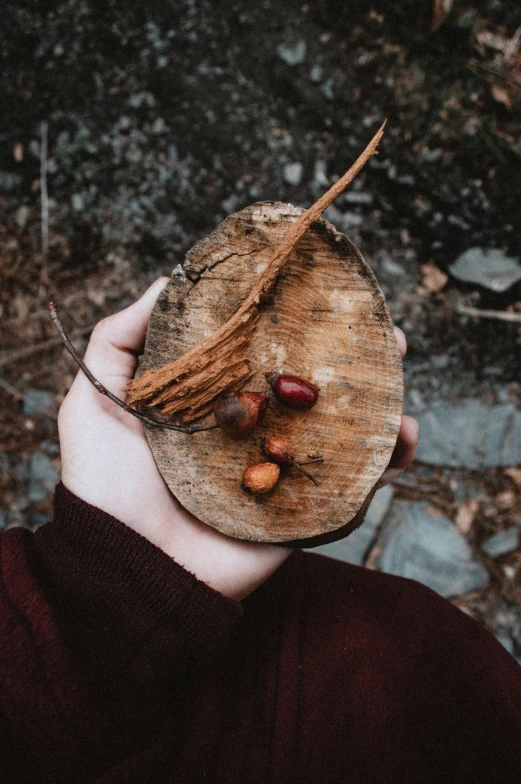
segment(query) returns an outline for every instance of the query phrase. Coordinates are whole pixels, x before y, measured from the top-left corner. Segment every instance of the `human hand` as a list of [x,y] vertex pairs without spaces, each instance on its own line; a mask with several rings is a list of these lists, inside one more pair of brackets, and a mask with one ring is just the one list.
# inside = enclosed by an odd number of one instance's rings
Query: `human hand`
[[[273,545],[235,540],[206,525],[183,508],[168,488],[157,468],[141,422],[99,393],[80,371],[60,409],[58,421],[62,456],[62,481],[69,490],[88,503],[112,515],[146,538],[211,587],[229,597],[240,601],[264,582],[290,555],[291,549]],[[85,363],[96,378],[118,397],[125,399],[127,382],[135,373],[138,357],[143,351],[147,326],[156,298],[169,279],[163,278],[154,283],[134,305],[100,322],[94,330],[85,355]],[[413,460],[415,448],[415,434],[408,417],[404,417],[395,452],[381,482],[390,481]],[[397,341],[403,356],[406,347],[404,334],[397,329]]]
[[[266,580],[290,556],[291,550],[273,545],[246,542],[229,538],[203,523],[185,509],[171,493],[158,470],[140,421],[100,394],[80,371],[61,406],[58,419],[62,462],[62,480],[65,486],[78,497],[118,519],[160,548],[198,578],[226,596],[240,601]],[[127,381],[134,376],[138,357],[143,351],[147,325],[156,299],[169,278],[161,278],[132,306],[100,322],[93,331],[85,357],[85,364],[97,379],[119,398],[125,399]]]
[[[377,488],[380,488],[395,480],[399,475],[411,465],[415,457],[418,443],[418,425],[416,421],[413,417],[404,414],[401,419],[401,424],[395,447],[387,467],[377,484]],[[400,328],[395,327],[394,329],[400,353],[403,359],[407,350],[407,344],[405,336],[403,332]]]

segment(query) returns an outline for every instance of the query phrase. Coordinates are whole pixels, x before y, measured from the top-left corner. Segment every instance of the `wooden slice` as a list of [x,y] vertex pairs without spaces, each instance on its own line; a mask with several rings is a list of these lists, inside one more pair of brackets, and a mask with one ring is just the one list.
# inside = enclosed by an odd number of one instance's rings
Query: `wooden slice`
[[[344,536],[360,524],[375,484],[389,462],[399,430],[403,400],[402,366],[391,319],[377,281],[354,244],[323,219],[311,226],[284,267],[267,302],[263,303],[249,350],[252,377],[244,389],[268,392],[264,372],[280,370],[306,378],[320,387],[319,403],[309,411],[289,410],[273,399],[261,424],[247,441],[232,441],[217,430],[191,436],[147,426],[147,436],[156,461],[166,483],[185,508],[212,527],[235,538],[266,542],[299,542],[313,545]],[[185,270],[177,269],[156,303],[148,328],[143,368],[156,368],[177,358],[221,326],[236,312],[291,223],[303,212],[289,204],[266,202],[251,206],[231,216],[188,252]],[[326,462],[307,467],[319,482],[317,486],[295,469],[283,469],[278,485],[267,495],[251,496],[240,489],[243,469],[263,460],[259,441],[277,435],[284,436],[295,448],[298,460],[320,452]]]

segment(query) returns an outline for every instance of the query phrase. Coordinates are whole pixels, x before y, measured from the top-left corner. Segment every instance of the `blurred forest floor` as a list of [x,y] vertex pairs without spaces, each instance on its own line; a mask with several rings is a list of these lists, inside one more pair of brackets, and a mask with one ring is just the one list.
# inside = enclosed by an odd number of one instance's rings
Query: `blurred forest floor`
[[[380,151],[326,216],[355,242],[378,277],[395,323],[406,331],[410,347],[405,363],[408,411],[424,410],[436,401],[481,400],[491,405],[520,402],[521,322],[469,316],[464,307],[521,315],[521,282],[501,291],[458,279],[449,268],[468,248],[495,249],[517,260],[521,255],[521,10],[508,0],[460,1],[437,31],[431,32],[432,0],[404,1],[391,7],[383,0],[229,2],[218,0],[173,0],[167,1],[63,0],[59,2],[22,0],[5,4],[0,32],[2,121],[0,127],[0,495],[0,527],[41,524],[51,514],[51,492],[59,471],[56,413],[76,370],[61,346],[48,315],[47,302],[54,298],[79,350],[85,347],[90,328],[102,317],[129,304],[159,275],[169,275],[192,245],[231,213],[256,201],[280,199],[306,208],[350,165],[385,118],[389,120]],[[482,488],[471,504],[456,493],[454,477],[441,468],[433,472],[427,491],[417,479],[418,465],[395,488],[396,499],[425,500],[455,521],[465,519],[465,535],[490,572],[490,585],[459,601],[490,627],[495,604],[520,606],[520,548],[493,560],[479,549],[485,538],[516,523],[521,509],[521,474],[499,467],[476,473],[461,467]],[[42,253],[41,196],[42,122],[47,128],[46,174],[49,199],[49,248]],[[521,620],[519,630],[516,652],[521,655]]]

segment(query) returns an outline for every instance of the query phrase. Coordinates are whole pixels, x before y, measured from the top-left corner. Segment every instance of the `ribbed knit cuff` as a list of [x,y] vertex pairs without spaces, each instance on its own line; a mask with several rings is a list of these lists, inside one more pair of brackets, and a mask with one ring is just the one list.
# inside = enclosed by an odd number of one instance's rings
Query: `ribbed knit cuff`
[[243,614],[241,605],[213,590],[146,539],[120,521],[76,497],[60,483],[55,492],[55,519],[38,530],[35,535],[37,552],[63,602],[77,609],[79,626],[82,611],[85,619],[85,631],[91,643],[96,640],[117,652],[120,666],[125,658],[130,670],[135,670],[136,660],[146,677],[161,668],[162,659],[170,669],[174,657],[200,658],[206,656],[227,639],[233,627]]

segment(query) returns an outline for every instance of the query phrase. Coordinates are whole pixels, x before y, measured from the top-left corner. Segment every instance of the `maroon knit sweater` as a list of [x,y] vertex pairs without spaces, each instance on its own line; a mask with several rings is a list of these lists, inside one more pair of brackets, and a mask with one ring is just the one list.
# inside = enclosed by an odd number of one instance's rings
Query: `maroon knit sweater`
[[2,783],[84,782],[253,784],[297,782],[301,784],[431,784],[514,784],[521,781],[521,668],[494,638],[464,613],[420,584],[300,552],[294,553],[282,568],[241,605],[211,590],[146,540],[119,521],[84,503],[59,485],[56,493],[55,520],[34,533],[12,528],[0,540],[0,779]]

